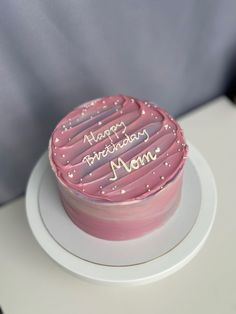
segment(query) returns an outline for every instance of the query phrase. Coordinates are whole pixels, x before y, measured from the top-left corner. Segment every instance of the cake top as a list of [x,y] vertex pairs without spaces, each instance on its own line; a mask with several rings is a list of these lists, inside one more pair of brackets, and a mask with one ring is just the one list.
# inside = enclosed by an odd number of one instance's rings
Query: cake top
[[184,139],[182,130],[176,121],[165,111],[153,103],[136,99],[128,96],[118,95],[92,100],[77,107],[62,119],[53,132],[49,144],[49,156],[52,168],[60,182],[84,197],[94,200],[110,202],[119,202],[143,199],[162,189],[171,182],[183,167],[187,153],[187,146]]

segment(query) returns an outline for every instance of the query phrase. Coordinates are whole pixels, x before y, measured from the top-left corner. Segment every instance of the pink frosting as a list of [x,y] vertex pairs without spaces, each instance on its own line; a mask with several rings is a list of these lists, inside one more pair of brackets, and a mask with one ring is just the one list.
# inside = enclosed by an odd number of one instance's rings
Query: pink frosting
[[52,167],[60,183],[64,186],[71,189],[83,198],[107,202],[120,202],[144,199],[162,189],[173,180],[183,167],[187,153],[187,147],[180,126],[169,114],[155,104],[126,96],[118,95],[103,98],[91,101],[77,107],[60,121],[53,133],[49,145],[49,156]]

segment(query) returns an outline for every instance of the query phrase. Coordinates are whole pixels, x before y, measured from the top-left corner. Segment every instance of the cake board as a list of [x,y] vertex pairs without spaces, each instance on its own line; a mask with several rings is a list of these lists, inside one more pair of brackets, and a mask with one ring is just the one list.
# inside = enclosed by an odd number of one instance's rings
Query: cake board
[[49,165],[47,153],[42,156],[33,170],[28,183],[26,195],[26,211],[29,224],[34,235],[41,247],[47,252],[49,256],[66,269],[78,276],[96,282],[117,285],[133,285],[146,283],[161,279],[180,269],[196,255],[206,240],[212,227],[216,211],[217,195],[214,177],[205,159],[193,145],[189,143],[189,158],[186,163],[184,174],[184,179],[181,202],[176,212],[164,226],[140,238],[126,241],[109,241],[96,238],[84,232],[73,224],[62,207],[54,177]]

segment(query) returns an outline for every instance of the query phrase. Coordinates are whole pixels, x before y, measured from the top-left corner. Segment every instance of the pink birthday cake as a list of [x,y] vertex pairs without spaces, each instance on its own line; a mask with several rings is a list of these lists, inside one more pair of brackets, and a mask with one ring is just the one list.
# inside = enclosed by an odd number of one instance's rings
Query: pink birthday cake
[[139,100],[128,96],[118,95],[98,99],[87,102],[77,107],[63,118],[58,124],[52,134],[49,144],[49,160],[56,177],[63,206],[66,212],[75,225],[84,231],[96,237],[109,240],[125,240],[139,237],[163,225],[173,214],[177,208],[180,201],[183,175],[183,170],[188,149],[181,129],[177,122],[164,110],[152,102]]

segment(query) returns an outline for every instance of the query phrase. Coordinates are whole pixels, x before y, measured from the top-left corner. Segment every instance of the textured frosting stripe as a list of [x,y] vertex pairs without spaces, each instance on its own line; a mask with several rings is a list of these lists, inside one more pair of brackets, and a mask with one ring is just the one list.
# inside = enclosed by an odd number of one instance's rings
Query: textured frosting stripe
[[88,102],[76,108],[60,121],[52,135],[49,146],[51,164],[61,183],[89,198],[105,201],[118,202],[144,198],[161,189],[173,179],[183,166],[187,153],[187,148],[181,128],[173,118],[157,105],[126,96],[116,96],[106,97]]

